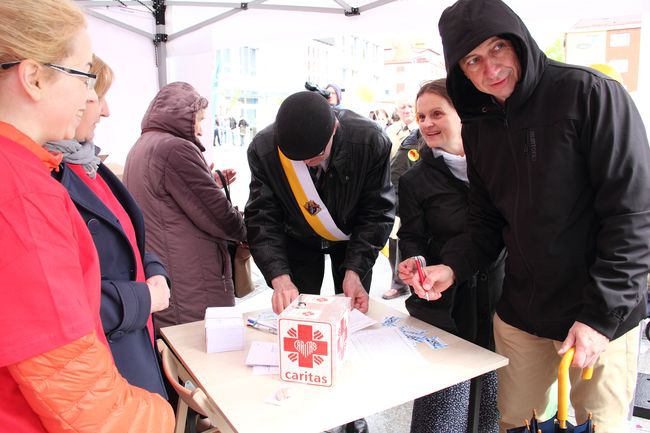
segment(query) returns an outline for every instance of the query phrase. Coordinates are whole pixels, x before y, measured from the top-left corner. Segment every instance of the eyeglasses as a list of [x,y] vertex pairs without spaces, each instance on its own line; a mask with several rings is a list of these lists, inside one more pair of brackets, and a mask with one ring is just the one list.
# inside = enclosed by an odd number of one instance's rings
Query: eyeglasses
[[[92,91],[95,86],[97,78],[96,74],[86,72],[75,69],[64,67],[60,65],[48,63],[43,63],[44,66],[49,67],[65,74],[71,76],[82,79],[85,83],[88,91]],[[0,66],[1,69],[5,70],[20,63],[20,61],[13,61],[11,62],[1,63]]]

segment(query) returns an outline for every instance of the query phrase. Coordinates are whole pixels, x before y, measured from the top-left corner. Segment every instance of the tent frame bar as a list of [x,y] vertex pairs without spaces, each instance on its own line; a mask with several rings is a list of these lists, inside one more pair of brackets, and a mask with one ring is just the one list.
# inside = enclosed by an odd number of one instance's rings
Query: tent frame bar
[[[88,15],[117,26],[139,35],[147,38],[153,42],[155,53],[155,59],[158,72],[158,83],[160,88],[167,84],[167,72],[166,68],[167,50],[166,44],[168,42],[239,13],[251,9],[272,10],[339,14],[343,12],[347,17],[357,16],[364,12],[398,0],[377,0],[362,7],[352,7],[344,0],[334,0],[341,8],[278,5],[264,4],[267,0],[252,0],[248,2],[235,3],[231,2],[209,2],[166,0],[114,0],[110,1],[74,0],[77,4],[83,8]],[[166,6],[224,7],[233,9],[171,34],[167,34],[165,19]],[[103,14],[95,9],[102,8],[115,7],[117,3],[126,8],[130,6],[144,7],[154,14],[156,34],[152,34]]]

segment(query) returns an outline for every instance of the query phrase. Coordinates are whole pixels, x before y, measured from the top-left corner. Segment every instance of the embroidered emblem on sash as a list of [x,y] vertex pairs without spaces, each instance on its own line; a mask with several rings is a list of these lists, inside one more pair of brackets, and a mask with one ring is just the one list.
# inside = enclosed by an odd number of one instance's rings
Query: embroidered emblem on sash
[[320,205],[313,200],[308,200],[304,205],[304,207],[310,215],[315,215],[321,211],[321,209]]

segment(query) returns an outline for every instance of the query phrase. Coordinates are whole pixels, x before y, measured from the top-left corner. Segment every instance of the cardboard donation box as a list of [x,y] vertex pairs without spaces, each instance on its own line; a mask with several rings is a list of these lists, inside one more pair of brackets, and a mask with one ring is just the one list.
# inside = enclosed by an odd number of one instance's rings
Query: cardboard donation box
[[205,323],[206,349],[207,353],[230,351],[243,350],[244,346],[244,326],[242,314],[236,307],[207,307],[205,315]]
[[351,306],[350,298],[338,296],[326,296],[301,294],[280,315],[278,321],[278,329],[280,344],[280,372],[282,380],[324,386],[332,386],[338,370],[342,367],[348,338],[348,319]]

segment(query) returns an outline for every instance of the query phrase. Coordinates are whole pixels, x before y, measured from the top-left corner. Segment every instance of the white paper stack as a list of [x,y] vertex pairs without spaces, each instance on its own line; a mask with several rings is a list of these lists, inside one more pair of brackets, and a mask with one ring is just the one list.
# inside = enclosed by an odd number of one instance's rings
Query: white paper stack
[[207,353],[243,350],[244,346],[244,326],[242,314],[237,307],[210,307],[206,309],[205,318],[206,344],[206,349]]

